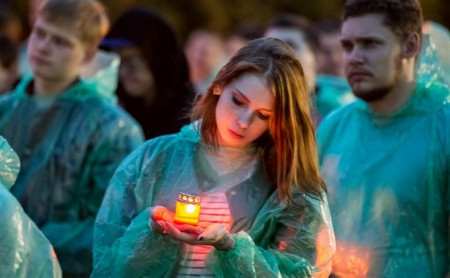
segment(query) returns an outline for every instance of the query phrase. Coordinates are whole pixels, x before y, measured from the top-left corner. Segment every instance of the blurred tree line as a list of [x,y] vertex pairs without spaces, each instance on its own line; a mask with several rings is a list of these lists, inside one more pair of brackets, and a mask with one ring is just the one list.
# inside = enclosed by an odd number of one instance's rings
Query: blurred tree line
[[[180,38],[184,40],[192,29],[202,27],[216,31],[225,35],[241,23],[246,22],[250,22],[264,26],[271,17],[278,13],[291,13],[304,15],[313,21],[318,21],[322,19],[339,19],[344,0],[316,0],[312,1],[308,0],[100,0],[108,9],[111,21],[114,21],[121,12],[130,7],[136,5],[141,5],[150,7],[160,12],[172,25],[178,33]],[[421,0],[425,19],[436,21],[450,29],[450,6],[447,0]],[[33,0],[0,0],[0,2],[9,2],[13,9],[17,10],[25,26],[28,27],[28,20],[27,16],[28,8],[28,2]],[[30,30],[25,29],[25,33]]]

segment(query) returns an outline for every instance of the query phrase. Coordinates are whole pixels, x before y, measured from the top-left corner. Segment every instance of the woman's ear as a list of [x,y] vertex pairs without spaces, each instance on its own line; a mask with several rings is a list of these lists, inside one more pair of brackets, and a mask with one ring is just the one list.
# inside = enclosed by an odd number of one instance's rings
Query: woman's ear
[[213,95],[221,95],[222,91],[220,87],[216,86],[213,91]]
[[421,43],[421,39],[418,33],[416,32],[412,32],[404,42],[403,47],[403,57],[406,58],[411,58],[417,56],[420,50]]

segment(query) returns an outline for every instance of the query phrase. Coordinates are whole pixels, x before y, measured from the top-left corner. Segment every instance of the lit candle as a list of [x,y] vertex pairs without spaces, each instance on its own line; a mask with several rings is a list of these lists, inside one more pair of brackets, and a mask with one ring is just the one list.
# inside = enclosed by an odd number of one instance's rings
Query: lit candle
[[200,211],[200,197],[196,195],[191,195],[183,193],[179,193],[178,198],[176,204],[174,221],[178,223],[184,223],[186,224],[197,225]]

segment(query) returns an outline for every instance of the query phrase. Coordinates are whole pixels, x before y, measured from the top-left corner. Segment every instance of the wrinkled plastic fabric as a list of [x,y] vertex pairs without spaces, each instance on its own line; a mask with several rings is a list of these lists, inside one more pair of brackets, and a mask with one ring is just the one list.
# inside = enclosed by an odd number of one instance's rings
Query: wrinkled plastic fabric
[[115,93],[117,88],[118,80],[118,73],[120,62],[120,57],[115,53],[98,50],[93,60],[88,64],[83,67],[81,71],[81,76],[85,82],[94,88],[97,95],[103,98],[108,100],[112,103],[117,103],[117,97]]
[[[435,22],[428,21],[424,24],[429,28],[429,33],[424,35],[424,46],[422,47],[421,56],[435,56],[425,58],[426,61],[432,59],[432,63],[426,62],[427,67],[440,67],[443,75],[439,77],[450,87],[450,54],[448,50],[450,49],[450,33],[448,29],[441,25]],[[431,48],[427,47],[431,44]]]
[[21,159],[22,167],[17,180],[11,190],[32,220],[36,223],[53,245],[58,256],[63,271],[69,273],[88,273],[92,267],[92,243],[94,219],[109,181],[118,163],[143,142],[142,132],[135,121],[121,109],[111,104],[111,99],[105,97],[91,84],[80,80],[63,93],[55,97],[43,98],[27,94],[26,90],[32,78],[24,78],[14,91],[0,98],[0,134],[6,138]]
[[439,84],[419,83],[412,98],[402,109],[391,115],[375,115],[364,102],[359,100],[335,112],[322,122],[318,132],[319,155],[322,175],[328,187],[330,209],[336,236],[337,251],[333,261],[333,272],[340,277],[445,277],[450,269],[449,251],[450,169],[450,119],[449,92],[446,86]]
[[[450,65],[445,65],[445,59],[441,59],[435,42],[435,38],[433,38],[428,34],[424,34],[422,40],[422,45],[421,50],[418,61],[416,65],[416,79],[420,82],[429,85],[436,82],[447,84],[448,87],[450,84]],[[450,49],[446,47],[446,55],[450,56],[447,49]],[[450,47],[450,38],[448,43]]]
[[0,136],[0,183],[5,186],[9,189],[14,183],[16,179],[20,169],[20,163],[19,159],[17,155],[11,148],[4,138]]
[[[156,205],[166,206],[172,212],[179,192],[199,192],[201,184],[205,184],[214,173],[203,172],[201,165],[204,160],[198,150],[200,144],[198,133],[188,125],[178,134],[160,137],[149,141],[131,155],[120,165],[111,182],[96,220],[94,248],[94,271],[92,277],[170,277],[177,265],[181,249],[181,243],[153,232],[149,226],[149,210]],[[331,259],[335,249],[333,232],[326,197],[320,198],[294,192],[293,197],[295,204],[288,206],[279,200],[277,193],[270,189],[253,219],[237,217],[241,208],[255,202],[254,197],[259,190],[271,186],[258,169],[253,175],[234,187],[232,193],[227,195],[233,219],[239,219],[239,226],[249,227],[233,232],[234,222],[231,231],[237,243],[235,250],[225,251],[214,250],[206,257],[206,267],[212,271],[216,277],[308,277],[312,275],[319,277],[328,277]]]
[[0,277],[8,277],[12,278],[21,277],[40,277],[44,278],[53,277],[62,277],[61,270],[55,254],[51,245],[45,237],[24,212],[20,205],[8,189],[14,182],[20,167],[19,158],[15,154],[3,137],[0,136],[0,223],[1,227],[0,234]]

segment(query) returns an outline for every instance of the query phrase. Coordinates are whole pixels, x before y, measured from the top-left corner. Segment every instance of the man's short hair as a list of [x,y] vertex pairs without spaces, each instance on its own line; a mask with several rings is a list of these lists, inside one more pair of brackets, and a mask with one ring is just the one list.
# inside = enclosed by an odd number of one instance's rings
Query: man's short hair
[[402,40],[407,38],[411,33],[416,32],[422,37],[422,33],[423,15],[419,0],[347,0],[346,4],[344,8],[343,18],[344,22],[348,18],[362,16],[368,14],[379,14],[384,16],[384,24],[388,27]]
[[109,21],[104,6],[96,0],[47,0],[41,7],[39,11],[39,16],[42,16],[45,20],[74,28],[78,34],[77,35],[83,43],[89,46],[98,46],[103,38],[106,34],[109,28]]

